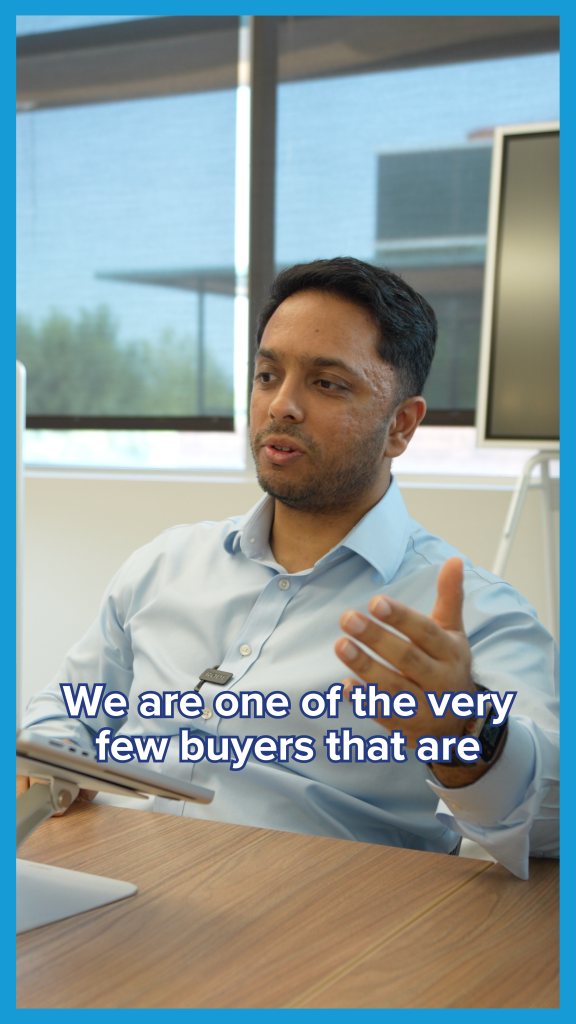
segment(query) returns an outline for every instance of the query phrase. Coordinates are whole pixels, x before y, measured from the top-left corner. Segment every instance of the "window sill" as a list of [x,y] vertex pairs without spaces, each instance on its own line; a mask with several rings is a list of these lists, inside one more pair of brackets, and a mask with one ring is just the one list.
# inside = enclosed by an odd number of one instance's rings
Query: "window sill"
[[[258,484],[256,476],[246,471],[236,470],[194,470],[147,468],[131,468],[30,465],[25,466],[25,478],[48,479],[165,482],[228,484]],[[401,489],[474,490],[513,491],[517,481],[516,477],[485,475],[425,473],[421,472],[405,473],[393,473]]]
[[24,472],[25,478],[114,480],[133,481],[230,483],[257,484],[257,478],[246,470],[222,469],[162,469],[157,467],[145,468],[141,467],[69,466],[26,464]]

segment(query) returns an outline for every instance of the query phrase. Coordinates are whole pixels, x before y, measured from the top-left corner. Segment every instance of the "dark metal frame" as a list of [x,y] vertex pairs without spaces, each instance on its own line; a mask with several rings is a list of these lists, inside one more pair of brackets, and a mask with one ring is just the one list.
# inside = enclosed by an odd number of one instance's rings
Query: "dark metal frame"
[[252,379],[256,350],[256,329],[259,311],[267,297],[276,272],[274,259],[276,150],[276,138],[278,18],[273,16],[253,16],[252,21],[251,72],[250,204],[249,243],[248,301],[249,354],[248,359],[248,406],[249,410]]
[[422,423],[425,426],[475,426],[475,410],[450,410],[428,409]]
[[143,430],[206,431],[234,432],[234,416],[200,416],[196,417],[174,416],[160,416],[156,417],[144,416],[85,416],[29,415],[26,419],[26,428],[31,429],[80,429]]

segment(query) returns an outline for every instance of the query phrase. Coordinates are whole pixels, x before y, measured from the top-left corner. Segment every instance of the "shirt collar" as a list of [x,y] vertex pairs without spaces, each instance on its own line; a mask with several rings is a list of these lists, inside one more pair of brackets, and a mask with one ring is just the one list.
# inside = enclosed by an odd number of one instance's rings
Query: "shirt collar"
[[385,495],[359,522],[343,540],[340,546],[344,546],[360,555],[379,572],[385,583],[389,583],[398,571],[404,557],[412,528],[412,523],[396,481],[392,476],[390,485]]
[[[323,566],[342,555],[343,550],[349,550],[361,556],[380,573],[385,583],[389,583],[398,570],[403,559],[411,531],[411,521],[396,481],[393,476],[390,485],[385,495],[356,525],[337,547],[328,552],[317,564]],[[234,554],[240,551],[248,558],[259,558],[268,551],[275,500],[265,494],[254,507],[236,522],[224,541],[225,550]]]
[[234,554],[240,550],[248,557],[261,557],[268,549],[274,509],[274,501],[269,495],[264,495],[245,515],[236,521],[233,528],[227,535],[224,541],[224,545],[227,551]]

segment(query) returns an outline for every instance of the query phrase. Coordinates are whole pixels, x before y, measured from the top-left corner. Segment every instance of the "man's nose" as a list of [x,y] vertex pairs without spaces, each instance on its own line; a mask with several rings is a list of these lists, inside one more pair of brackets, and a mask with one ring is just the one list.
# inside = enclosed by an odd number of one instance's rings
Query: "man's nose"
[[269,409],[269,414],[272,419],[281,420],[287,419],[293,422],[301,422],[304,418],[304,410],[302,398],[296,382],[286,377],[278,390],[276,390],[270,402]]

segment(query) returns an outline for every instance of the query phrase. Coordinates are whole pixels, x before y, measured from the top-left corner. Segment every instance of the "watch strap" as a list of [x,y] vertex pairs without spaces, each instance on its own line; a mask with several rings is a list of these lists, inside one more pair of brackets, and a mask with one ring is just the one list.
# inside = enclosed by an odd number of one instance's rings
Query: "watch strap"
[[[496,713],[491,703],[486,706],[486,714],[480,718],[475,717],[468,720],[464,735],[476,737],[481,745],[480,760],[489,765],[493,764],[497,759],[503,747],[507,736],[508,720],[498,726],[492,724],[491,719]],[[452,751],[451,761],[445,767],[461,767],[465,764],[457,757],[455,747]],[[487,688],[475,682],[476,691],[487,692]]]

